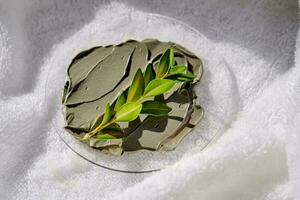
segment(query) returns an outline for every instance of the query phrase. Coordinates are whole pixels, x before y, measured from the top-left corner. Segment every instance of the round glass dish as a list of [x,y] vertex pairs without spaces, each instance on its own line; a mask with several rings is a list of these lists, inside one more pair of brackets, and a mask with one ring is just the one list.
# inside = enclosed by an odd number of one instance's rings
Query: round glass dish
[[[205,148],[212,139],[214,135],[201,134],[201,132],[193,130],[187,135],[174,151],[165,152],[161,151],[155,151],[143,150],[132,152],[126,152],[120,157],[103,154],[98,150],[89,147],[76,139],[64,129],[64,122],[61,101],[62,91],[66,75],[67,63],[71,62],[71,58],[68,62],[57,62],[59,66],[54,66],[49,70],[46,85],[46,100],[51,102],[51,106],[53,105],[54,118],[52,124],[62,141],[74,152],[86,160],[100,167],[120,172],[135,173],[143,173],[157,171],[175,163],[187,155]],[[203,60],[204,66],[204,77],[205,75],[205,68],[212,64],[204,58],[214,57],[211,53],[213,48],[212,44],[202,35],[195,29],[189,26],[184,23],[168,17],[156,14],[139,13],[132,13],[117,20],[113,20],[103,28],[95,31],[92,33],[80,32],[76,35],[65,42],[66,45],[83,42],[79,39],[84,35],[87,39],[90,34],[94,36],[96,33],[98,39],[94,39],[84,46],[78,47],[77,52],[75,47],[64,49],[65,55],[74,54],[74,56],[85,48],[100,45],[115,44],[130,39],[140,40],[148,38],[155,38],[162,41],[171,41],[180,44],[193,52]],[[114,29],[115,37],[107,38],[104,34]],[[120,24],[126,24],[126,26],[120,26]],[[194,129],[200,129],[197,125]],[[202,105],[200,101],[198,105]]]

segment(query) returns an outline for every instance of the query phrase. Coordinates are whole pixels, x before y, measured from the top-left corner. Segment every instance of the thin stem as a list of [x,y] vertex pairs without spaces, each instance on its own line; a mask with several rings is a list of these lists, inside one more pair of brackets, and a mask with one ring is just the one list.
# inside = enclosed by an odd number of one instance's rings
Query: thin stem
[[105,124],[104,124],[100,126],[100,125],[92,131],[91,132],[86,134],[82,139],[82,140],[86,140],[92,137],[98,133],[100,131],[112,124],[115,123],[115,118],[112,118],[112,119]]
[[140,103],[141,102],[147,97],[141,96],[136,102]]

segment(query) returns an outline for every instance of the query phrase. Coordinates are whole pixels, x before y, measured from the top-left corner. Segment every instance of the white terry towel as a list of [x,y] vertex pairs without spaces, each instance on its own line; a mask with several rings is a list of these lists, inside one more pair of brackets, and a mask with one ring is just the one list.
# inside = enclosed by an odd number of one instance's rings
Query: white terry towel
[[[89,1],[35,1],[22,3],[0,1],[0,151],[0,199],[214,199],[294,199],[299,198],[299,176],[297,172],[299,150],[300,94],[300,70],[298,52],[294,63],[294,55],[297,26],[297,1],[237,1],[233,0],[152,2],[126,1],[126,3],[109,3]],[[117,40],[137,34],[128,32],[120,35],[109,29],[111,25],[127,19],[138,18],[145,21],[147,13],[151,11],[168,15],[185,21],[197,28],[207,39],[204,46],[198,48],[202,41],[192,47],[192,40],[183,38],[190,49],[207,55],[205,60],[214,60],[217,64],[205,69],[203,79],[197,90],[200,104],[206,109],[206,117],[189,137],[201,133],[209,139],[214,133],[218,135],[217,140],[203,151],[194,151],[172,166],[156,173],[135,175],[118,173],[105,170],[84,161],[68,149],[59,139],[50,123],[58,113],[53,113],[55,90],[50,89],[45,100],[46,79],[49,71],[59,72],[61,66],[65,66],[75,54],[84,49],[98,44],[104,41]],[[182,31],[181,27],[165,24],[161,24],[169,28],[165,31],[154,31],[153,35],[158,34],[163,38],[169,38],[170,30]],[[53,89],[61,86],[53,82]],[[216,56],[209,57],[214,51]],[[177,40],[181,40],[175,36],[170,36]],[[111,38],[105,34],[112,34]]]

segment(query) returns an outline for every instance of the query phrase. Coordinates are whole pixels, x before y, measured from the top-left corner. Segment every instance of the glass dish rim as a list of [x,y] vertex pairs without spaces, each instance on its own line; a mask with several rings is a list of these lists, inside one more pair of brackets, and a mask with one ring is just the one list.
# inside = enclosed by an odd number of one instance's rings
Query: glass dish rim
[[[54,126],[55,132],[59,137],[62,142],[73,152],[83,159],[89,162],[90,163],[95,165],[103,169],[107,170],[121,173],[134,174],[140,174],[151,173],[159,171],[164,169],[171,165],[167,165],[163,167],[152,169],[135,171],[137,170],[126,170],[109,167],[98,163],[82,155],[71,146],[63,137],[57,127],[57,125],[54,118],[52,118],[50,123],[53,128]],[[180,20],[167,16],[155,13],[151,13],[145,12],[147,18],[149,17],[165,19],[166,20],[171,21],[184,27],[190,30],[195,34],[205,39],[205,40],[209,40],[195,28]],[[47,76],[45,86],[45,98],[47,102],[47,92],[46,94],[47,87],[49,80],[49,73],[50,69],[48,68],[47,72]],[[206,148],[214,139],[216,135],[215,135],[200,149],[202,150]],[[202,69],[202,75],[204,70],[205,69]]]

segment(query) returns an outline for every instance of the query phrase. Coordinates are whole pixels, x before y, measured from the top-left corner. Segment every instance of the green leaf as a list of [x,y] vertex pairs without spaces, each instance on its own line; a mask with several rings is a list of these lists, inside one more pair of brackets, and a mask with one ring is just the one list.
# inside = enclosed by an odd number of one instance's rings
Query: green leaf
[[158,65],[157,69],[157,73],[156,77],[159,78],[163,78],[168,72],[171,66],[173,66],[174,62],[174,53],[172,47],[171,49],[167,49],[161,57],[161,58]]
[[112,116],[112,110],[109,103],[107,103],[105,108],[105,112],[101,123],[100,126],[107,123],[111,118]]
[[153,100],[154,101],[150,100],[152,101],[147,101],[143,102],[143,105],[141,113],[153,116],[164,116],[168,114],[172,109],[165,104],[161,102]]
[[192,78],[192,79],[196,78],[196,75],[193,74],[189,72],[185,74],[181,74],[183,77]]
[[116,123],[114,123],[112,124],[107,127],[106,127],[100,131],[99,131],[95,137],[98,139],[113,139],[120,138],[124,137],[124,133],[120,126]]
[[134,120],[138,117],[140,113],[142,108],[142,104],[141,103],[129,102],[125,104],[116,112],[115,117],[116,115],[115,121],[124,122],[129,122]]
[[127,101],[130,102],[134,102],[138,100],[143,94],[145,86],[143,74],[141,70],[142,69],[138,69],[135,75],[131,85],[128,91]]
[[105,133],[112,132],[122,132],[122,129],[119,124],[116,123],[112,123],[114,124],[111,124],[103,129],[101,131]]
[[172,75],[182,73],[186,71],[187,69],[187,67],[183,65],[176,65],[178,66],[173,66],[170,70],[168,75]]
[[171,89],[176,83],[176,81],[165,79],[157,79],[153,80],[146,86],[144,94],[144,97],[147,97],[156,96],[164,93]]
[[196,76],[192,74],[185,74],[181,73],[183,74],[177,74],[166,77],[168,79],[175,81],[185,82],[192,81],[194,80]]
[[148,83],[155,78],[155,73],[153,69],[153,65],[150,63],[149,63],[146,68],[145,72],[144,73],[144,79],[145,85],[146,87]]
[[114,107],[114,111],[118,111],[122,105],[124,105],[126,102],[125,92],[123,91],[119,97],[118,97]]
[[108,134],[98,134],[100,135],[96,135],[95,138],[102,140],[116,139],[117,138],[113,136]]

